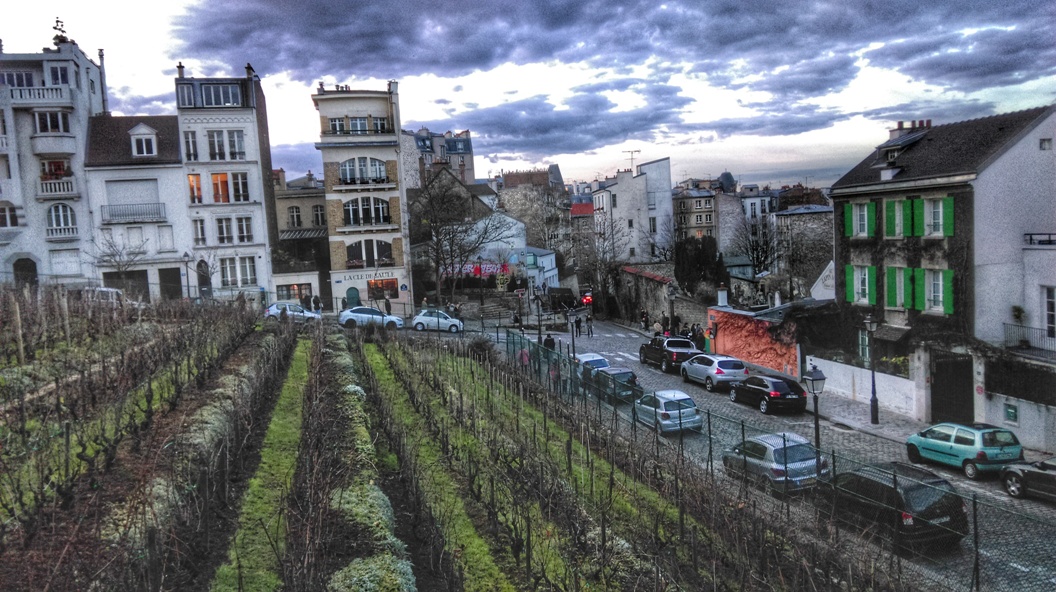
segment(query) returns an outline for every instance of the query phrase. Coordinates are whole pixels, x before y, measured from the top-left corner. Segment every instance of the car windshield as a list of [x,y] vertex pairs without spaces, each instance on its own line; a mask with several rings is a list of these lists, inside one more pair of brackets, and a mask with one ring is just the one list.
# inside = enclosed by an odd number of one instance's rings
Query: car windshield
[[773,381],[769,384],[773,390],[780,393],[786,393],[791,392],[787,384],[783,382],[779,381]]
[[738,360],[720,360],[717,366],[725,370],[743,370],[744,366],[742,362]]
[[588,360],[584,362],[584,364],[593,368],[603,368],[609,366],[608,362],[604,359],[598,359]]
[[672,339],[666,342],[666,346],[669,348],[684,348],[689,349],[694,347],[691,341],[686,340],[682,340]]
[[632,372],[623,372],[619,373],[614,373],[609,375],[615,380],[623,382],[630,382],[634,375]]
[[685,398],[676,400],[664,401],[664,407],[665,411],[677,411],[687,409],[692,409],[696,407],[695,402],[690,398]]
[[815,448],[807,444],[793,444],[795,445],[774,449],[774,459],[777,464],[794,463],[812,460],[816,460]]
[[905,502],[908,510],[915,513],[923,512],[947,496],[956,496],[955,492],[950,484],[945,482],[940,483],[926,484],[920,484],[906,489],[904,493]]
[[1015,445],[1019,444],[1017,437],[1011,431],[1002,430],[998,431],[991,431],[982,433],[982,442],[984,447],[997,447]]

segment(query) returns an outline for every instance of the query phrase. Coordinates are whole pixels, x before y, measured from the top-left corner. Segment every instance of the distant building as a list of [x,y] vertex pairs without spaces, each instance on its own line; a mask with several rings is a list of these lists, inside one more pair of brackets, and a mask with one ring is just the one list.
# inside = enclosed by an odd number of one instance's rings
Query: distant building
[[279,240],[273,251],[273,274],[277,299],[299,301],[306,297],[320,295],[326,309],[335,308],[334,298],[329,286],[330,270],[329,236],[324,183],[310,171],[304,177],[287,181],[284,170],[278,169],[273,173],[276,207],[278,215]]
[[450,170],[459,181],[466,184],[475,184],[474,158],[471,132],[467,130],[456,133],[449,131],[442,134],[433,132],[424,127],[415,132],[400,130],[400,155],[402,182],[407,188],[417,188],[422,187],[427,174],[442,168]]
[[670,165],[670,158],[664,158],[637,165],[637,172],[626,170],[618,171],[614,182],[608,184],[592,193],[598,230],[607,227],[627,233],[627,246],[623,259],[631,264],[656,261],[658,241],[664,240],[661,231],[665,225],[673,230]]

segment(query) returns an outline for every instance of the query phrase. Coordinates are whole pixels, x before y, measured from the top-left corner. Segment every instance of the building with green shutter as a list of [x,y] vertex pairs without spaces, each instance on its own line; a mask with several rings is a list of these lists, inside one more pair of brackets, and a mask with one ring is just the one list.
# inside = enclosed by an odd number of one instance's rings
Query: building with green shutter
[[1025,408],[1030,407],[1032,430],[1016,430],[1024,440],[1036,426],[1049,451],[1056,448],[1056,239],[1056,166],[1051,142],[1056,129],[1056,106],[1049,106],[932,127],[931,119],[898,124],[887,139],[832,186],[837,299],[851,318],[863,319],[869,313],[882,322],[870,341],[862,323],[847,327],[848,340],[864,345],[863,359],[908,359],[910,377],[917,387],[913,414],[923,421],[976,421],[1023,426]]

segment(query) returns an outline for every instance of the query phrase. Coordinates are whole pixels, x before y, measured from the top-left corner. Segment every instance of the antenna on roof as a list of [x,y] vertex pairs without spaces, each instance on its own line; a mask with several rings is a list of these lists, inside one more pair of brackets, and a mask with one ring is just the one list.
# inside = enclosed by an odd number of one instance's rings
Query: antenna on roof
[[627,150],[623,151],[623,152],[631,154],[631,155],[629,159],[631,163],[631,171],[633,174],[633,170],[634,154],[636,153],[640,153],[641,150],[637,149],[632,149],[634,150]]

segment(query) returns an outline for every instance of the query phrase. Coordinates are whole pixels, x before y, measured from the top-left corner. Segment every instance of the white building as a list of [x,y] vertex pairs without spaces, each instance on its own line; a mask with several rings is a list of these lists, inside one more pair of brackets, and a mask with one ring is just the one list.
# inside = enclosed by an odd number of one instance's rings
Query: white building
[[627,236],[625,260],[632,263],[655,262],[657,241],[663,240],[662,231],[667,226],[673,230],[673,208],[671,192],[670,158],[664,158],[638,165],[636,174],[629,170],[618,170],[615,181],[592,193],[596,220],[596,229],[603,231],[610,228]]

